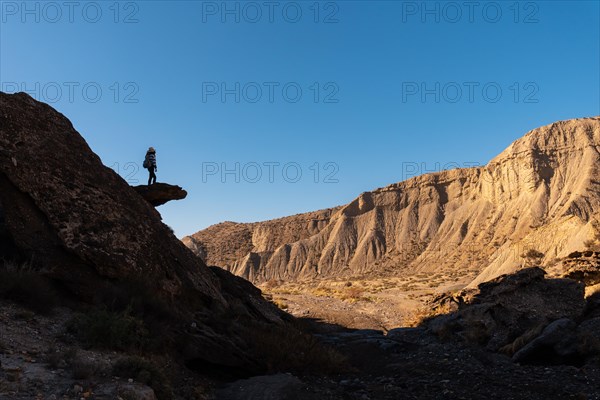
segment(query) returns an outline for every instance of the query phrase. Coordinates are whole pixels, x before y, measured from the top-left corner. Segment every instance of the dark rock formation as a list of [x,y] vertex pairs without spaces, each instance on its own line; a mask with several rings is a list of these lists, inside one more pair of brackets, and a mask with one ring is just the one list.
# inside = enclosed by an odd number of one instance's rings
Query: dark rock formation
[[577,339],[575,330],[577,326],[575,322],[567,318],[562,318],[551,323],[545,328],[540,335],[523,347],[513,355],[513,361],[521,363],[544,364],[554,364],[575,363],[578,358]]
[[146,185],[133,186],[133,189],[137,192],[147,201],[153,206],[156,207],[164,204],[172,200],[180,200],[186,198],[187,192],[179,186],[162,183],[156,183],[150,186]]
[[[207,316],[192,329],[173,327],[188,350],[187,361],[232,367],[248,370],[260,370],[260,366],[247,352],[247,339],[223,332],[232,330],[226,327],[204,328],[202,323],[208,323],[226,313],[251,316],[250,321],[265,323],[281,323],[281,313],[273,306],[262,299],[259,292],[237,284],[237,278],[225,273],[215,274],[174,236],[171,230],[161,222],[159,213],[110,168],[105,167],[74,128],[68,119],[46,104],[37,102],[25,93],[10,95],[0,92],[0,215],[1,257],[19,255],[30,261],[35,268],[58,283],[75,297],[85,301],[89,300],[99,286],[105,283],[132,279],[144,281],[157,296],[167,302],[187,326],[199,315]],[[236,292],[228,293],[229,287],[235,287]],[[230,321],[218,321],[223,325]]]
[[475,296],[471,293],[455,313],[438,317],[428,323],[429,328],[440,336],[452,337],[454,336],[486,346],[489,350],[496,351],[500,350],[512,354],[529,341],[537,336],[549,323],[562,318],[577,320],[582,316],[585,308],[584,285],[575,281],[566,279],[544,279],[545,272],[539,268],[535,267],[522,270],[512,275],[503,276],[479,285],[479,291]]
[[600,252],[594,251],[584,251],[582,252],[574,252],[570,254],[563,260],[562,264],[564,272],[563,276],[567,278],[574,279],[584,283],[587,285],[594,285],[600,283]]

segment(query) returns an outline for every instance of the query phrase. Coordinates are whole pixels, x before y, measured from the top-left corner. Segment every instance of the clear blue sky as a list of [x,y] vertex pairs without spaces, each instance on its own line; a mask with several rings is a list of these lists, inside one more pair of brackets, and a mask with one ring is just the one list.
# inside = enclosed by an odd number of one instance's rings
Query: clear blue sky
[[[140,167],[148,145],[157,147],[158,180],[180,185],[189,191],[188,199],[159,207],[165,221],[180,237],[221,221],[257,221],[344,204],[362,192],[396,182],[416,174],[446,167],[484,164],[528,130],[559,120],[600,114],[600,10],[598,1],[414,2],[409,1],[259,2],[148,1],[46,2],[1,1],[0,80],[4,92],[25,90],[66,114],[106,165],[115,168],[125,179],[145,181],[148,173]],[[222,166],[234,172],[221,176]]]

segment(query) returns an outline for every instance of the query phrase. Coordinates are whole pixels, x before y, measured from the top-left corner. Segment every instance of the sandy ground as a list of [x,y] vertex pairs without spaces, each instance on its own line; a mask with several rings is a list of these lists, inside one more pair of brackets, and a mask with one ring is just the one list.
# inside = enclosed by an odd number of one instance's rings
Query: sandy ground
[[435,283],[415,276],[407,278],[350,279],[297,283],[270,282],[260,286],[265,296],[281,308],[297,317],[308,318],[353,329],[376,329],[386,331],[394,328],[413,325],[413,321],[427,309],[426,301],[439,293],[459,290],[466,286],[470,280],[469,276],[456,280],[443,276]]

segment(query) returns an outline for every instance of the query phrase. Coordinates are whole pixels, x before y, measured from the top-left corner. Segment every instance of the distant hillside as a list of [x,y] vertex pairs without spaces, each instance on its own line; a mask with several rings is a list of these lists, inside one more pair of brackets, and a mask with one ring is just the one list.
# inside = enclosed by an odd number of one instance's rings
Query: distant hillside
[[257,284],[272,279],[297,280],[359,274],[387,276],[446,270],[478,272],[478,276],[472,284],[483,281],[534,263],[550,264],[572,251],[582,249],[585,242],[597,233],[597,217],[600,204],[600,116],[556,122],[533,130],[512,144],[484,167],[450,170],[420,176],[363,194],[347,205],[258,223],[242,224],[227,222],[215,225],[183,239],[184,243],[211,265],[218,265]]

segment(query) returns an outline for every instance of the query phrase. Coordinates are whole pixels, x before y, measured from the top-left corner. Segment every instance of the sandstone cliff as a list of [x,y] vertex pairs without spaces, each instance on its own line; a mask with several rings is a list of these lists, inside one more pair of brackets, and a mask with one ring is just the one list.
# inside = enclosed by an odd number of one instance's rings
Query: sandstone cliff
[[532,130],[483,167],[450,170],[420,176],[363,194],[345,206],[258,223],[247,224],[225,223],[216,225],[185,238],[184,243],[211,264],[218,265],[255,283],[272,279],[297,280],[359,274],[397,275],[447,270],[479,272],[472,285],[533,264],[553,264],[555,260],[583,247],[583,242],[595,235],[597,223],[596,217],[600,204],[600,116],[558,122]]

